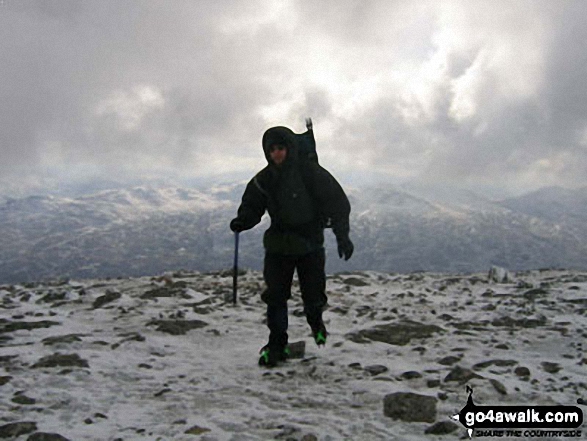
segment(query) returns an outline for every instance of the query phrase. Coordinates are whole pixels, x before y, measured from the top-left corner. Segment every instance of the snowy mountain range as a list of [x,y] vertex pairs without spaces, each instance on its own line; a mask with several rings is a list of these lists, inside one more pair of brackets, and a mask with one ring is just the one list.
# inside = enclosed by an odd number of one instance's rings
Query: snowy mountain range
[[[82,196],[34,196],[4,199],[0,210],[0,283],[14,283],[45,279],[138,276],[180,269],[206,271],[232,267],[234,238],[227,225],[235,215],[245,184],[216,185],[205,189],[139,186],[128,189],[105,190]],[[351,220],[351,236],[357,250],[349,262],[338,260],[333,234],[327,232],[328,271],[373,270],[387,272],[433,271],[438,272],[467,272],[486,271],[492,264],[515,270],[546,268],[587,268],[587,192],[583,189],[547,188],[518,197],[499,201],[489,200],[469,191],[447,188],[373,185],[369,187],[346,189],[353,208]],[[240,235],[240,265],[255,270],[261,269],[263,254],[261,238],[269,220],[266,216],[261,225]]]

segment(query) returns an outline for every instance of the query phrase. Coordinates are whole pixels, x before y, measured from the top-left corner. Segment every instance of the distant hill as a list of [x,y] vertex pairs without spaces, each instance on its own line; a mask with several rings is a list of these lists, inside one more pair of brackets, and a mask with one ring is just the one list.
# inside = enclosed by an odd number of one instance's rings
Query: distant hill
[[[106,190],[78,197],[36,196],[6,200],[0,207],[0,283],[14,283],[39,279],[135,276],[158,273],[179,268],[206,271],[231,267],[234,248],[233,237],[227,225],[235,215],[245,183],[212,186],[204,190],[173,187],[161,188],[141,186],[127,189]],[[373,270],[388,272],[432,271],[439,272],[468,272],[485,271],[492,265],[504,266],[514,270],[545,268],[587,268],[587,198],[584,190],[548,188],[519,197],[495,202],[471,192],[456,189],[415,187],[390,187],[379,185],[347,190],[352,205],[351,236],[357,250],[349,262],[338,260],[333,234],[327,230],[328,271]],[[241,235],[240,262],[243,267],[261,269],[263,256],[261,237],[269,222],[266,216],[261,225]]]

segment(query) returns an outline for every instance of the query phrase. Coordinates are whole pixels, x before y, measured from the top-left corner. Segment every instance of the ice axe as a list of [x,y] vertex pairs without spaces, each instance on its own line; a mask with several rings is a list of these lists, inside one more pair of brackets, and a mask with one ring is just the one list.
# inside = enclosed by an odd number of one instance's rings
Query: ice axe
[[235,304],[236,306],[237,300],[237,289],[238,267],[238,259],[239,237],[239,232],[235,232],[235,251],[234,255],[233,274],[233,304]]

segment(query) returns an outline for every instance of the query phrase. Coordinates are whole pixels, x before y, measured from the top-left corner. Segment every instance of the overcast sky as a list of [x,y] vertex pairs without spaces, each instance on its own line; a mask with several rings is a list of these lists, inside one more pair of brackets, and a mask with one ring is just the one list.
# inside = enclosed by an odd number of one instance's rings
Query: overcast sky
[[424,179],[433,183],[455,181],[468,184],[505,186],[515,192],[547,185],[587,186],[587,0],[396,1],[336,0],[317,1],[193,0],[0,0],[0,181],[26,184],[50,176],[68,180],[88,177],[197,176],[236,171],[253,174],[266,164],[260,146],[263,132],[272,125],[285,125],[301,133],[305,116],[313,117],[321,163],[336,174],[352,170],[390,175],[390,180]]

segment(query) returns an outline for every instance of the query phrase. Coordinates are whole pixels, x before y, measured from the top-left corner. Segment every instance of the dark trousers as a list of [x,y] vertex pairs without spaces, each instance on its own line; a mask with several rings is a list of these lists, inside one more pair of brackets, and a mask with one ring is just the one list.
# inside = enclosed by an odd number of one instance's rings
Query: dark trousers
[[287,330],[288,326],[288,316],[287,301],[291,296],[291,288],[293,280],[294,271],[297,271],[306,318],[310,327],[321,318],[323,309],[327,302],[325,291],[326,284],[325,267],[325,255],[324,248],[314,252],[300,256],[291,256],[266,253],[264,264],[264,279],[268,289],[262,294],[262,299],[267,305],[267,324],[270,331],[269,346],[278,347],[284,347],[288,340]]

